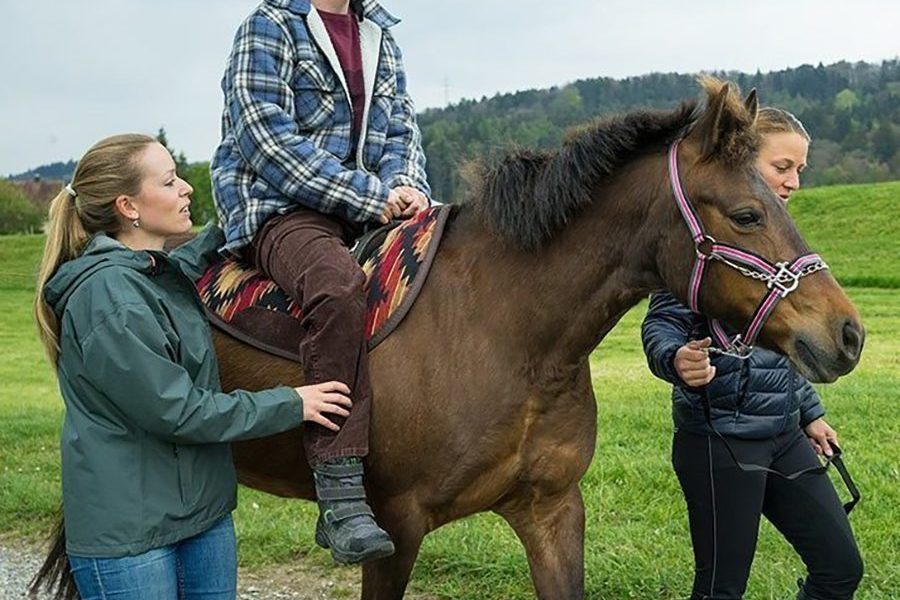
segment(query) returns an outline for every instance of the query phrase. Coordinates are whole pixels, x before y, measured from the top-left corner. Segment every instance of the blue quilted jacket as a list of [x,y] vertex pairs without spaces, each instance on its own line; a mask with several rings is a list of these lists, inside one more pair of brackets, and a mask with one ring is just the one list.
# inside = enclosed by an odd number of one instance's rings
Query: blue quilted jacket
[[715,378],[705,386],[696,389],[685,385],[674,369],[675,351],[690,340],[697,340],[710,336],[707,318],[689,310],[668,293],[652,295],[649,309],[642,326],[642,339],[649,366],[654,375],[673,384],[673,417],[677,428],[697,433],[712,433],[706,419],[704,404],[708,401],[712,424],[723,435],[752,439],[767,438],[804,426],[825,414],[820,398],[810,383],[793,369],[787,358],[757,346],[749,359],[744,361],[725,356],[711,355],[711,361],[717,370]]

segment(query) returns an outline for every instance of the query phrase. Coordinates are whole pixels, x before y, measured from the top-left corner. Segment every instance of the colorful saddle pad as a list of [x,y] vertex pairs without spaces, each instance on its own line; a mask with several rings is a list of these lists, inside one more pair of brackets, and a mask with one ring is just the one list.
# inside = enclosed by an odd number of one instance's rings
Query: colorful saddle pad
[[[297,347],[304,330],[300,324],[303,317],[300,306],[270,279],[242,260],[229,258],[214,263],[197,282],[197,288],[214,326],[239,339],[267,352],[298,362]],[[396,328],[408,312],[423,285],[437,250],[440,238],[452,209],[451,205],[441,205],[422,212],[391,230],[368,257],[362,257],[362,268],[367,278],[365,290],[368,308],[365,330],[370,351]]]

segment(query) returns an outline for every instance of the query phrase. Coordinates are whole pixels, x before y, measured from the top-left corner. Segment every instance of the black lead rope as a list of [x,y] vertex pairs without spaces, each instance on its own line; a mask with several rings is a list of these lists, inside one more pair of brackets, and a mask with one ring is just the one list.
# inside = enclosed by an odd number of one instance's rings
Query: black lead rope
[[770,473],[789,481],[793,481],[804,475],[811,474],[822,474],[826,473],[829,465],[833,464],[840,475],[851,496],[851,500],[843,504],[843,508],[848,515],[860,500],[861,495],[841,457],[842,451],[836,444],[829,442],[833,451],[832,456],[826,457],[825,463],[817,466],[805,468],[793,473],[788,474],[760,465],[740,461],[725,437],[714,427],[712,423],[710,406],[708,398],[704,398],[704,411],[707,423],[711,429],[722,442],[733,461],[744,472],[761,472]]
[[843,504],[844,509],[846,514],[849,514],[861,499],[861,494],[854,482],[842,459],[840,449],[836,444],[830,443],[835,454],[830,461],[838,471],[851,496],[851,500]]

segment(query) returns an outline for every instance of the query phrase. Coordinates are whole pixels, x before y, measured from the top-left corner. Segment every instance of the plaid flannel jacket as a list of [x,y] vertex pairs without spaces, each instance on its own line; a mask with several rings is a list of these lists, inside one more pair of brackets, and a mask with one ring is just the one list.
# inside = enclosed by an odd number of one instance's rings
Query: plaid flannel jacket
[[226,102],[222,120],[222,141],[211,162],[211,176],[216,209],[227,236],[224,251],[237,252],[250,241],[267,218],[303,206],[353,222],[375,221],[383,211],[389,190],[402,185],[414,187],[431,196],[425,173],[425,160],[412,101],[407,92],[401,52],[387,29],[399,22],[373,0],[364,0],[364,18],[359,24],[366,94],[366,110],[356,156],[351,156],[352,109],[340,65],[320,17],[308,0],[266,0],[247,18],[238,30],[222,84]]

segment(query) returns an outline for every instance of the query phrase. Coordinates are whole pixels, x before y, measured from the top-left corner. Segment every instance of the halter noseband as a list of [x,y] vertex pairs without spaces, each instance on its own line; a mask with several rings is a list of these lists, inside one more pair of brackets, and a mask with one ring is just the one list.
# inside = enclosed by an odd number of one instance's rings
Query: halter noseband
[[729,340],[721,324],[716,319],[710,319],[710,328],[722,350],[717,352],[742,359],[748,358],[759,333],[778,302],[797,288],[801,278],[829,267],[818,254],[812,253],[802,255],[791,262],[772,263],[763,257],[732,245],[718,242],[704,232],[700,218],[686,194],[681,183],[677,162],[679,139],[671,144],[668,153],[668,169],[671,187],[679,209],[687,225],[696,248],[696,257],[688,289],[688,303],[691,310],[700,314],[699,303],[700,287],[710,260],[718,261],[736,270],[742,275],[765,283],[769,290],[756,310],[749,324],[743,334],[738,334],[733,340]]

